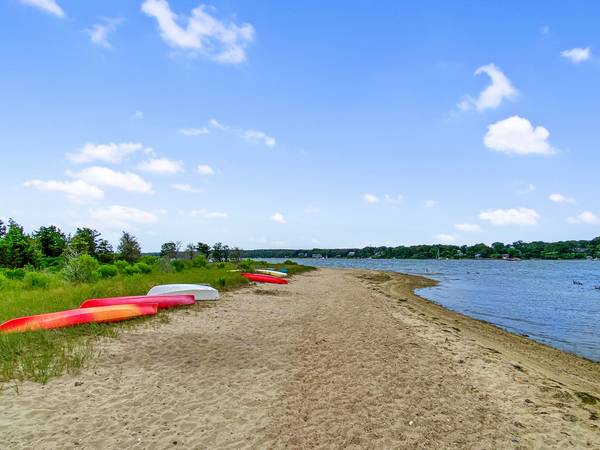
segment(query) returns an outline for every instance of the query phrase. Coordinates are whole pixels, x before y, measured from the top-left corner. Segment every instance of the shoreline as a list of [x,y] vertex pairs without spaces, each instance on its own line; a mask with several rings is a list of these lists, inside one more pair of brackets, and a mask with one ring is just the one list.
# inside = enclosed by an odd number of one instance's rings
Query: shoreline
[[395,448],[600,448],[600,365],[502,330],[493,325],[455,313],[418,296],[413,290],[435,282],[419,276],[353,269],[320,269],[293,277],[289,285],[251,285],[225,293],[220,301],[171,312],[167,323],[155,323],[123,331],[117,339],[104,339],[96,346],[101,353],[92,365],[77,373],[52,379],[47,385],[24,382],[19,393],[8,390],[0,393],[0,447],[21,448],[209,448],[312,448],[316,447]]

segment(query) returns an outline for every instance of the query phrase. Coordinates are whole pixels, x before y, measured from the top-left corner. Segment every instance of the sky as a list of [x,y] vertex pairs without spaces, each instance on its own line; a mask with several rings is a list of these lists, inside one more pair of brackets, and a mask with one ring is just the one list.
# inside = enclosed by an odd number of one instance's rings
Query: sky
[[92,226],[114,243],[123,229],[134,233],[145,251],[157,251],[165,241],[223,243],[244,248],[298,248],[445,243],[463,244],[541,240],[590,239],[600,235],[600,126],[600,4],[593,1],[486,2],[308,1],[299,2],[222,0],[204,4],[195,0],[3,0],[0,4],[0,219],[13,218],[29,231],[51,223],[70,233],[80,226]]

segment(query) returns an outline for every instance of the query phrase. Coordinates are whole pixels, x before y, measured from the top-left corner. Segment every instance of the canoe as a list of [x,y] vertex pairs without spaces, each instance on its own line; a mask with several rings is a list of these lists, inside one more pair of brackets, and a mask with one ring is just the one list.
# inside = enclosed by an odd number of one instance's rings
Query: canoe
[[107,306],[69,310],[31,316],[12,319],[0,325],[0,331],[7,333],[60,328],[90,323],[116,322],[147,315],[153,315],[157,313],[157,307],[156,303],[148,304],[132,305],[134,304]]
[[157,296],[129,296],[92,299],[85,300],[80,306],[80,308],[88,308],[92,307],[105,306],[129,304],[149,304],[156,303],[159,310],[178,306],[193,305],[195,301],[194,295],[189,295]]
[[263,274],[242,273],[241,275],[251,281],[266,283],[281,284],[288,284],[287,280],[269,275]]
[[263,274],[274,276],[280,278],[284,278],[288,276],[287,273],[281,272],[275,270],[267,269],[257,269],[256,272]]
[[196,301],[207,300],[219,300],[219,292],[215,289],[209,286],[197,284],[168,284],[166,285],[159,285],[155,286],[148,291],[148,296],[190,295],[194,295]]

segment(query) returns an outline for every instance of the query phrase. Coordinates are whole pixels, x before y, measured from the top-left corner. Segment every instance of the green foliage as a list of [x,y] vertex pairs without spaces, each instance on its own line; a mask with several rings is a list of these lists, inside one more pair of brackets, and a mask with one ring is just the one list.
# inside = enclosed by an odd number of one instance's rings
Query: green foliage
[[161,257],[176,258],[179,249],[177,243],[173,242],[169,242],[162,244],[160,254]]
[[103,279],[111,278],[116,276],[119,272],[118,267],[113,264],[104,264],[106,265],[101,265],[97,270],[98,276]]
[[85,227],[83,228],[77,228],[76,232],[70,242],[70,246],[73,252],[77,254],[87,254],[95,257],[97,253],[98,240],[100,235],[99,231]]
[[285,260],[283,264],[286,265],[297,265],[297,263],[288,259],[289,260]]
[[47,227],[43,226],[38,229],[33,235],[33,236],[40,248],[41,252],[44,257],[57,257],[61,256],[67,244],[67,239],[65,235],[58,227],[52,225]]
[[152,272],[152,267],[144,263],[140,262],[139,262],[134,265],[134,267],[141,273],[147,274]]
[[181,260],[175,260],[171,263],[176,272],[180,272],[186,269],[186,266],[185,261]]
[[24,233],[23,228],[10,218],[8,229],[5,235],[0,240],[0,266],[15,268],[20,268],[29,264],[36,265],[40,256],[39,252],[36,249],[35,243],[33,239]]
[[78,283],[95,281],[97,278],[97,269],[99,268],[99,264],[97,260],[88,254],[83,254],[78,256],[70,255],[67,258],[63,274],[66,279],[73,282]]
[[23,283],[26,287],[35,288],[47,288],[50,283],[50,278],[46,275],[40,272],[27,272],[23,279]]
[[26,272],[24,269],[18,268],[20,269],[12,269],[4,270],[4,274],[6,278],[13,280],[23,280],[25,276]]
[[150,266],[154,266],[158,264],[159,260],[158,256],[147,255],[145,256],[140,257],[139,262],[146,264]]
[[241,270],[245,272],[252,272],[254,269],[254,265],[252,260],[247,260],[249,259],[242,261],[239,264],[240,271]]
[[227,279],[223,277],[219,277],[217,280],[217,286],[221,289],[222,289],[226,286],[227,282]]
[[205,243],[201,242],[197,242],[196,249],[199,254],[204,256],[208,259],[210,255],[211,249],[209,245]]
[[141,273],[140,269],[136,266],[126,266],[123,272],[127,275],[132,276],[130,275],[135,275]]
[[159,259],[158,266],[158,270],[163,273],[171,273],[175,271],[174,267],[173,266],[169,257],[165,256],[164,256]]
[[113,263],[115,256],[111,245],[106,239],[102,239],[98,241],[96,252],[96,256],[99,262],[106,264]]
[[129,266],[129,263],[126,261],[120,260],[116,260],[114,263],[118,270],[123,273],[125,270],[125,268]]
[[140,258],[141,254],[141,248],[135,237],[129,233],[124,231],[120,239],[118,247],[118,251],[120,258],[130,263],[134,263]]
[[52,269],[56,271],[62,267],[64,263],[64,259],[61,255],[56,257],[44,257],[40,258],[39,263],[39,267],[43,269]]
[[192,260],[193,267],[199,268],[203,268],[207,266],[208,262],[207,257],[201,254],[197,256]]

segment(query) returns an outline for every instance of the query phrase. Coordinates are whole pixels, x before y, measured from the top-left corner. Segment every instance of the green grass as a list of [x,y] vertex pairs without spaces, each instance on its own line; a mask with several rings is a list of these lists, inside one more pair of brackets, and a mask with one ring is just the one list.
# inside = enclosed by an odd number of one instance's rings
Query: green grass
[[[238,272],[229,272],[236,265],[228,264],[211,264],[205,268],[195,268],[169,273],[154,271],[148,274],[124,275],[91,283],[73,284],[64,280],[57,274],[45,274],[49,281],[46,287],[33,286],[24,280],[4,280],[0,285],[0,323],[13,318],[77,308],[84,299],[131,295],[145,295],[151,287],[157,284],[182,283],[196,283],[209,284],[221,291],[235,288],[248,283]],[[0,383],[29,380],[44,383],[51,378],[67,372],[75,372],[96,355],[94,340],[101,336],[116,337],[120,328],[150,321],[163,322],[168,320],[168,312],[160,312],[159,316],[115,324],[89,324],[63,329],[7,334],[0,334]],[[313,269],[298,265],[273,265],[261,262],[252,262],[251,267],[286,267],[291,275]]]

